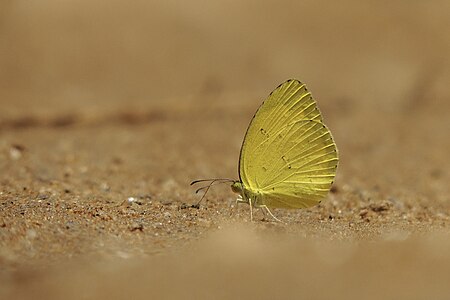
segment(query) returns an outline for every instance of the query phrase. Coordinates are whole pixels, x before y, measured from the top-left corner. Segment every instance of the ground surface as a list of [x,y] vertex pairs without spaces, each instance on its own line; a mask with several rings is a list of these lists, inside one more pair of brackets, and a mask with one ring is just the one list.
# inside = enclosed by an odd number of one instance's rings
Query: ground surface
[[[346,1],[335,7],[315,1],[277,4],[262,2],[215,4],[147,4],[141,1],[129,6],[113,0],[107,10],[101,1],[70,1],[62,5],[46,0],[42,6],[4,1],[0,16],[1,52],[0,175],[0,299],[28,299],[213,298],[222,298],[389,299],[448,299],[450,295],[450,176],[448,155],[450,124],[449,5],[443,0],[424,5],[420,3],[363,5],[356,1]],[[305,81],[315,97],[340,150],[340,163],[334,189],[320,206],[298,211],[274,210],[275,215],[288,224],[274,222],[258,211],[251,223],[248,206],[235,206],[235,197],[227,185],[213,188],[199,209],[188,207],[199,199],[188,182],[198,178],[237,177],[238,156],[245,130],[255,110],[274,87],[291,76]]]

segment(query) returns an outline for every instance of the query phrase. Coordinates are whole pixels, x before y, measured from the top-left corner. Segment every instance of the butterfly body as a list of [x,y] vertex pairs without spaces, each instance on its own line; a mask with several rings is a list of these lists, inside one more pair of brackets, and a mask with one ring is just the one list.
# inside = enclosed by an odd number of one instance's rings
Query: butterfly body
[[238,202],[243,203],[251,204],[254,207],[260,207],[264,205],[263,201],[264,197],[261,191],[255,190],[251,190],[247,188],[239,181],[235,181],[231,186],[232,191],[236,193],[241,197],[239,199],[238,197]]

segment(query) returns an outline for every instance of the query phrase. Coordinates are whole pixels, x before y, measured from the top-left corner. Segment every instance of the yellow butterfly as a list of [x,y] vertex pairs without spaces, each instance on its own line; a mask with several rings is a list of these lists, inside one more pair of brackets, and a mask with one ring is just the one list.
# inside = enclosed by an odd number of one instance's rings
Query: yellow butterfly
[[334,180],[338,163],[338,152],[330,131],[323,122],[319,108],[304,84],[297,80],[290,79],[278,86],[261,105],[251,121],[246,133],[240,153],[239,164],[239,180],[222,179],[202,180],[195,181],[190,184],[205,181],[211,181],[207,187],[201,188],[197,191],[206,188],[206,192],[215,182],[232,182],[231,189],[239,195],[237,202],[247,203],[252,207],[264,208],[276,219],[268,208],[305,208],[318,204],[328,193]]

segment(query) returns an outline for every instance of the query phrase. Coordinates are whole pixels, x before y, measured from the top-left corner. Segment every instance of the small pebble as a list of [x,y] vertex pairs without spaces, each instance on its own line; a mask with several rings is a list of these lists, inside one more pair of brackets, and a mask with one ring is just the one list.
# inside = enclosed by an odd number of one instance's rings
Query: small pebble
[[37,234],[37,233],[34,229],[30,229],[26,231],[26,236],[28,239],[32,239],[36,238]]
[[21,158],[23,153],[25,149],[25,147],[21,145],[15,144],[13,145],[12,145],[9,152],[10,156],[11,159],[16,160],[20,159]]
[[130,227],[130,231],[132,231],[133,232],[138,230],[142,232],[144,228],[143,224],[142,223],[138,223],[137,222],[133,223]]
[[100,188],[105,192],[109,192],[111,189],[109,185],[105,182],[103,182],[102,184],[101,182]]
[[359,214],[359,215],[361,218],[365,218],[367,215],[369,211],[366,209],[362,209]]
[[11,159],[16,160],[20,159],[22,155],[22,153],[16,149],[15,148],[11,148],[10,151],[10,155]]

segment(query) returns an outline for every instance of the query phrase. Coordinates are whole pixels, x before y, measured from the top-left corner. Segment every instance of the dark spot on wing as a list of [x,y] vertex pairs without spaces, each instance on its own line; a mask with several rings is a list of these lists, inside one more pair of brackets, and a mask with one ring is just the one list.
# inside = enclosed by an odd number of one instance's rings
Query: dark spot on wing
[[289,159],[285,156],[284,155],[281,157],[282,159],[286,164],[288,169],[291,169],[291,165],[289,163]]

